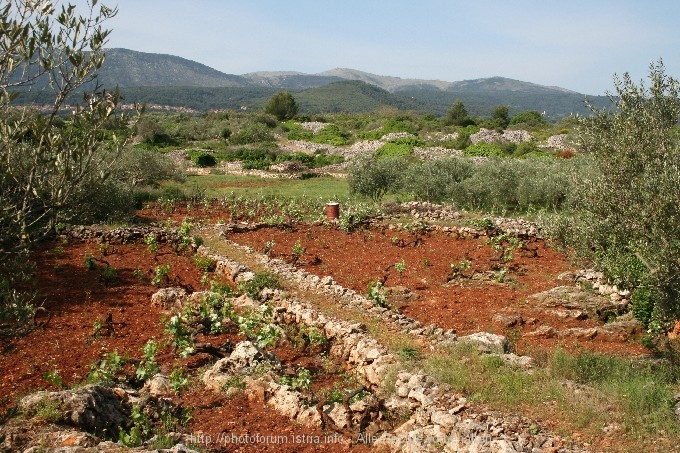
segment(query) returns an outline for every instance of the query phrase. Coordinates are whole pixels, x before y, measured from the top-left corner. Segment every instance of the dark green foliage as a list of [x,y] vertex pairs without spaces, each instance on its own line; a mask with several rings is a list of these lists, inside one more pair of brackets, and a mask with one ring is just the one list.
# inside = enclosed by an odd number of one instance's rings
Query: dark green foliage
[[213,155],[199,150],[189,150],[189,156],[192,161],[196,166],[201,167],[212,167],[216,165],[217,161]]
[[322,152],[319,152],[312,155],[304,153],[287,153],[279,152],[272,148],[265,147],[251,149],[247,148],[243,148],[225,153],[221,155],[222,159],[228,161],[242,161],[244,169],[254,169],[267,170],[270,165],[288,161],[296,161],[301,163],[309,168],[317,168],[343,162],[344,157],[336,155],[328,155]]
[[265,112],[274,116],[281,121],[292,119],[298,114],[298,106],[292,94],[286,91],[280,91],[270,98],[265,107]]
[[475,121],[470,117],[466,108],[463,102],[458,99],[451,107],[447,113],[444,119],[444,123],[448,125],[462,126],[463,127],[475,124]]
[[248,169],[255,169],[266,170],[270,165],[276,161],[276,152],[269,148],[264,147],[252,149],[243,148],[227,153],[223,158],[228,161],[243,161],[243,168]]
[[505,105],[500,105],[495,107],[491,117],[492,127],[499,129],[504,129],[510,124],[509,111],[509,107]]
[[136,135],[142,143],[153,146],[164,145],[176,145],[177,141],[172,138],[165,132],[160,124],[153,118],[142,118],[136,125]]
[[639,286],[631,293],[631,301],[632,311],[636,319],[644,323],[648,328],[653,319],[656,302],[660,297],[657,289],[647,286]]
[[349,180],[351,192],[379,200],[389,191],[396,194],[405,193],[421,200],[452,203],[458,206],[471,209],[483,209],[495,212],[516,211],[520,212],[537,209],[560,210],[572,188],[572,172],[581,171],[582,162],[576,159],[568,160],[534,160],[496,159],[477,164],[461,158],[452,158],[421,162],[417,161],[410,163],[404,158],[379,159],[372,157],[360,160],[350,170]]
[[416,199],[437,202],[449,201],[453,198],[452,190],[459,183],[471,177],[474,171],[474,164],[466,160],[455,158],[449,158],[433,161],[431,160],[414,163],[408,167],[405,173],[404,188],[411,192]]
[[540,149],[536,145],[534,141],[529,141],[523,142],[517,144],[515,151],[513,153],[513,157],[522,157],[528,154],[540,152]]
[[541,114],[534,110],[524,112],[520,113],[514,116],[510,122],[511,125],[523,125],[527,127],[532,128],[546,123]]

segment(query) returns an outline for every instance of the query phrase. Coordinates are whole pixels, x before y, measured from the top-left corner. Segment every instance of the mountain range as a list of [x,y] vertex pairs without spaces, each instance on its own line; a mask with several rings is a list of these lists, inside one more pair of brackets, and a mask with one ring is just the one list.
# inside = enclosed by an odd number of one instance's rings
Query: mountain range
[[[558,119],[571,114],[589,114],[584,95],[564,88],[546,86],[500,77],[485,78],[452,82],[433,80],[410,79],[372,74],[353,69],[338,68],[315,74],[288,71],[256,72],[241,75],[227,74],[194,61],[171,55],[139,52],[126,49],[107,49],[105,62],[98,72],[98,80],[108,89],[119,87],[126,102],[141,102],[187,108],[202,111],[214,109],[262,108],[270,96],[280,90],[291,91],[304,115],[332,112],[365,112],[384,107],[415,111],[422,114],[443,115],[457,99],[462,101],[472,115],[490,115],[495,106],[508,105],[511,114],[529,110],[544,112],[549,119]],[[598,107],[608,106],[610,100],[603,96],[589,96],[587,101]]]

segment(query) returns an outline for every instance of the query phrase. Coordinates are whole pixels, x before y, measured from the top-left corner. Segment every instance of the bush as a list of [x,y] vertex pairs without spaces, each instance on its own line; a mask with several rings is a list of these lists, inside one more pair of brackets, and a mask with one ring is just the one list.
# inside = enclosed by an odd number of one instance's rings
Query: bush
[[400,189],[403,171],[408,167],[408,163],[405,159],[397,157],[391,157],[380,159],[373,156],[368,156],[356,160],[349,171],[348,181],[350,194],[357,194],[368,197],[377,202],[381,200],[386,193],[391,192],[395,192]]
[[185,174],[174,161],[165,155],[159,152],[134,148],[128,148],[123,151],[115,166],[111,178],[117,180],[122,181],[130,187],[139,187],[143,186],[152,187],[158,187],[163,180],[173,180],[179,182],[183,182],[186,178]]
[[189,156],[192,161],[196,166],[201,167],[212,167],[216,165],[217,161],[213,155],[199,150],[189,150]]
[[317,135],[313,136],[312,141],[316,143],[322,143],[331,145],[336,146],[343,146],[349,144],[350,140],[350,136],[347,132],[341,131],[339,127],[335,125],[331,124],[321,129]]
[[410,144],[406,143],[401,143],[387,142],[382,146],[375,151],[375,156],[378,158],[386,158],[405,157],[413,155],[413,150],[414,146]]
[[514,116],[510,122],[510,125],[523,125],[527,127],[532,128],[542,125],[547,124],[540,113],[534,110],[530,111],[522,112]]
[[631,303],[633,315],[647,327],[649,328],[654,314],[655,300],[660,296],[655,288],[646,286],[639,286],[631,293]]
[[466,160],[458,158],[447,158],[444,159],[424,161],[412,164],[405,172],[404,181],[404,186],[419,200],[437,202],[450,201],[452,197],[452,190],[455,185],[471,177],[474,171],[474,164]]
[[265,125],[261,123],[251,123],[233,135],[229,140],[232,144],[239,145],[264,142],[270,142],[274,141],[274,137],[269,128]]
[[274,289],[278,289],[281,287],[278,276],[276,274],[269,272],[261,272],[256,274],[251,280],[242,282],[238,284],[238,290],[244,292],[254,299],[258,299],[261,291],[266,288]]
[[464,151],[464,156],[475,157],[503,157],[504,153],[502,149],[499,145],[482,142],[478,142],[467,147]]
[[[623,287],[634,291],[636,282],[642,281],[657,292],[656,297],[644,304],[653,304],[654,325],[670,327],[672,321],[680,316],[680,234],[680,190],[680,137],[677,132],[677,125],[680,118],[680,82],[665,75],[663,62],[650,65],[650,87],[634,84],[628,74],[624,74],[622,81],[615,77],[615,94],[609,95],[616,108],[615,112],[593,109],[593,115],[582,119],[578,129],[583,149],[593,155],[593,169],[587,178],[583,178],[571,200],[571,212],[574,222],[566,234],[569,243],[583,256],[595,259],[597,266],[609,277],[620,277],[619,264],[633,256],[637,259],[633,278],[624,278]],[[638,312],[650,313],[648,308],[642,309],[638,303]]]

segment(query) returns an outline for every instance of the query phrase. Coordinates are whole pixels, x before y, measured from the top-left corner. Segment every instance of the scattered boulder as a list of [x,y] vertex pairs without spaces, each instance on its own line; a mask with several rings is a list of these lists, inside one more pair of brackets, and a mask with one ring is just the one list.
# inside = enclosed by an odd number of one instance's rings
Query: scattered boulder
[[407,305],[417,299],[417,295],[408,288],[404,286],[393,286],[391,287],[385,287],[384,290],[389,302],[394,305],[401,306]]
[[510,344],[505,336],[484,332],[478,332],[470,335],[459,337],[458,341],[464,344],[469,344],[473,346],[481,352],[502,354],[510,352]]
[[515,314],[508,315],[500,313],[496,313],[493,317],[493,321],[502,325],[508,328],[519,326],[524,324],[524,320],[521,315]]
[[150,396],[155,397],[165,397],[170,396],[174,394],[174,390],[173,390],[168,377],[160,373],[155,375],[150,379],[146,381],[142,390],[148,392]]
[[163,309],[180,308],[187,296],[187,293],[185,289],[181,287],[170,287],[166,288],[163,288],[159,290],[151,296],[152,305],[162,307]]
[[594,318],[606,321],[611,315],[622,314],[625,310],[626,305],[615,302],[609,297],[594,293],[578,286],[572,286],[566,285],[557,287],[530,296],[529,300],[533,307],[550,315],[555,315],[562,318],[570,317],[577,319]]
[[126,392],[121,389],[114,389],[98,385],[89,385],[78,389],[55,392],[38,392],[22,399],[19,406],[23,413],[32,416],[39,412],[47,404],[53,405],[58,411],[56,423],[70,425],[92,433],[99,434],[117,432],[120,427],[128,427],[131,409]]
[[526,337],[549,338],[554,338],[558,336],[558,331],[554,328],[547,325],[543,325],[539,327],[534,331],[525,333],[522,335]]
[[250,341],[243,341],[236,345],[230,356],[219,360],[209,369],[203,374],[203,381],[207,388],[217,391],[222,390],[227,382],[235,376],[242,376],[251,375],[257,366],[261,364],[268,364],[273,369],[277,369],[281,366],[277,359],[269,355],[268,356]]
[[644,334],[646,330],[643,323],[635,319],[611,322],[597,328],[598,333],[597,334],[599,338],[603,338],[607,341],[619,341],[623,342],[640,335]]

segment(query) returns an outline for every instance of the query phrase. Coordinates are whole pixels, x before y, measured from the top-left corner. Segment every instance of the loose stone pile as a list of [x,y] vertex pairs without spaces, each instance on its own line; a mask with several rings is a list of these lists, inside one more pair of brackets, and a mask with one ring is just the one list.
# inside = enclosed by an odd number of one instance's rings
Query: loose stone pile
[[450,149],[442,147],[429,147],[425,148],[419,147],[414,147],[413,151],[415,156],[421,159],[426,160],[430,160],[446,158],[451,157],[463,157],[463,151],[461,150]]
[[324,128],[328,126],[328,123],[318,122],[301,122],[303,123],[299,123],[302,128],[306,130],[309,130],[316,134],[322,130]]
[[480,131],[470,136],[470,140],[474,144],[481,142],[492,143],[506,142],[515,143],[520,143],[530,141],[533,139],[532,135],[528,132],[524,130],[506,130],[501,133],[490,129],[481,128]]
[[101,243],[116,244],[120,244],[140,242],[150,234],[154,235],[157,242],[162,243],[173,243],[179,241],[178,228],[165,228],[151,225],[130,227],[110,228],[100,225],[92,225],[90,226],[75,226],[67,229],[61,233],[70,238],[83,241],[96,241]]
[[564,150],[574,147],[569,143],[567,134],[560,134],[558,135],[554,135],[549,137],[545,142],[544,147],[555,149]]

